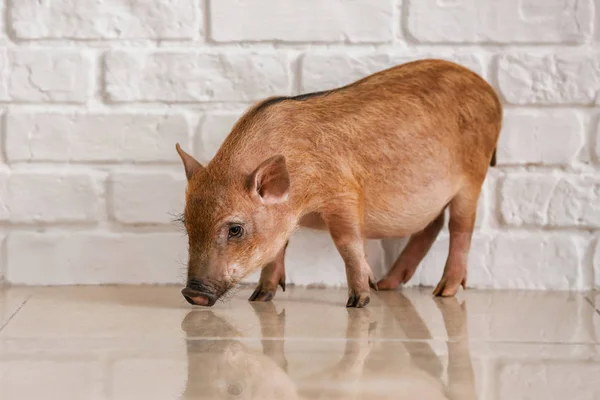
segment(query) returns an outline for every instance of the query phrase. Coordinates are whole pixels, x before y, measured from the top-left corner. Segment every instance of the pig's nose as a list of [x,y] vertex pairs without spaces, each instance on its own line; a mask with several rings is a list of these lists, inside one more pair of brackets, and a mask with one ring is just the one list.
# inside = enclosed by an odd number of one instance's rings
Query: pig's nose
[[185,287],[182,291],[182,294],[184,297],[190,304],[195,305],[206,306],[210,306],[214,305],[216,299],[215,297],[199,291]]

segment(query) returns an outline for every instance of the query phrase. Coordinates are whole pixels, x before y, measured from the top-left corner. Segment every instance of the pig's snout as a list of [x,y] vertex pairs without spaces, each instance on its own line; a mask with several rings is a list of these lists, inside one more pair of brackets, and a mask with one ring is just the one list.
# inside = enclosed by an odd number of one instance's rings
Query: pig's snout
[[193,305],[208,306],[212,306],[215,302],[214,297],[209,296],[193,290],[192,289],[184,288],[182,291],[183,296],[189,303]]
[[192,305],[209,306],[209,307],[214,305],[218,297],[212,293],[208,290],[207,285],[199,281],[190,281],[187,285],[182,291],[182,294],[187,301]]

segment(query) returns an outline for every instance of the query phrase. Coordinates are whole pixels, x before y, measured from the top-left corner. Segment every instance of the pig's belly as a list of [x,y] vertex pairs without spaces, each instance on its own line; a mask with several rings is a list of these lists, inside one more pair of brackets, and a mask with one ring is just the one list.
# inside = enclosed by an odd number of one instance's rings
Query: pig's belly
[[437,217],[447,205],[457,192],[457,183],[439,181],[429,185],[418,188],[407,193],[405,190],[391,191],[366,191],[365,196],[365,205],[363,230],[366,237],[374,239],[379,238],[408,236],[423,229]]
[[439,215],[447,203],[440,203],[435,206],[425,207],[421,205],[417,207],[406,206],[391,210],[387,209],[374,209],[366,210],[364,220],[363,231],[366,237],[370,239],[379,239],[393,237],[404,237],[409,236],[423,229]]
[[[373,188],[365,193],[363,231],[366,237],[372,239],[377,239],[389,237],[403,237],[408,236],[423,229],[438,216],[457,192],[458,183],[439,182],[428,186],[422,187],[408,194],[402,190],[392,191],[388,188],[378,191]],[[329,228],[318,213],[311,213],[303,217],[300,221],[301,226],[319,230],[325,230]]]
[[405,187],[389,188],[381,187],[365,188],[365,208],[363,229],[365,236],[371,239],[377,239],[389,237],[400,237],[409,236],[423,229],[437,217],[456,194],[460,186],[460,179],[450,179],[446,177],[432,182],[427,185],[416,184],[412,187]]

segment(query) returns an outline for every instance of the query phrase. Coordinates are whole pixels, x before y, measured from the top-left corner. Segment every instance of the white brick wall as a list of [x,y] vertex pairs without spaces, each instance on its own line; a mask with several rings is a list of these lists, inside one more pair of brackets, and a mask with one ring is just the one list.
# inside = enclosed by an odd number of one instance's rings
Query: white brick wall
[[[395,64],[426,57],[454,60],[478,72],[496,87],[507,109],[498,152],[498,167],[491,170],[480,205],[468,279],[471,287],[581,289],[600,287],[600,95],[599,22],[600,0],[567,1],[561,0],[339,0],[325,1],[154,0],[66,1],[7,0],[0,23],[0,113],[3,119],[0,131],[0,278],[13,283],[36,284],[174,282],[183,281],[186,239],[170,221],[182,209],[185,181],[174,146],[178,141],[205,163],[209,161],[238,117],[251,102],[269,96],[327,89],[345,84]],[[287,275],[289,282],[344,284],[344,268],[327,234],[301,230],[289,246]],[[433,285],[439,279],[449,243],[445,230],[411,283]],[[368,252],[376,275],[382,275],[402,246],[405,240],[371,241]]]
[[523,165],[527,164],[562,165],[568,165],[574,162],[585,142],[584,133],[584,127],[577,113],[571,110],[564,111],[560,110],[537,110],[533,112],[529,110],[507,110],[504,116],[502,137],[500,137],[497,153],[497,163],[503,165]]
[[213,40],[220,42],[270,41],[299,42],[372,42],[379,43],[393,41],[394,19],[394,2],[390,0],[356,0],[352,1],[342,0],[325,1],[319,0],[304,0],[300,2],[291,0],[282,0],[275,2],[268,0],[220,0],[211,2],[210,17],[212,22],[210,35]]
[[53,0],[51,4],[33,0],[21,0],[13,2],[9,10],[9,17],[16,39],[42,39],[46,38],[59,39],[152,39],[193,39],[200,31],[202,10],[195,6],[195,2],[187,0],[156,1],[138,0],[115,0],[102,2],[90,1]]
[[568,104],[585,105],[593,104],[600,85],[600,56],[595,53],[575,52],[571,49],[561,51],[550,52],[544,51],[533,54],[519,53],[510,53],[499,57],[497,75],[499,89],[509,104],[522,105],[564,105]]
[[86,50],[70,50],[13,48],[1,48],[0,53],[0,99],[7,102],[48,103],[84,103],[88,100],[90,93],[92,66]]
[[143,111],[133,113],[126,113],[119,111],[98,113],[94,112],[60,113],[30,113],[12,112],[7,114],[5,134],[6,138],[6,156],[12,162],[54,162],[58,163],[73,162],[87,162],[124,163],[134,162],[145,163],[179,163],[179,157],[173,150],[175,142],[188,143],[189,127],[185,115],[168,113],[148,113]]
[[528,174],[508,174],[504,180],[501,189],[501,212],[505,222],[510,225],[532,225],[565,228],[573,227],[592,228],[600,228],[600,180],[596,176],[566,175]]
[[116,102],[155,102],[184,103],[226,101],[254,101],[276,93],[289,93],[290,81],[287,58],[285,54],[266,52],[227,51],[222,53],[213,53],[190,51],[118,51],[107,55],[104,63],[106,90],[109,100]]
[[113,219],[125,224],[167,224],[173,219],[172,215],[180,213],[184,206],[184,200],[181,195],[185,190],[185,176],[178,172],[122,172],[118,171],[111,176],[109,184],[109,204],[111,204],[110,215]]
[[422,42],[449,43],[562,43],[584,43],[592,34],[593,0],[585,0],[573,2],[566,2],[562,0],[509,0],[497,1],[465,0],[461,1],[420,0],[408,2],[407,30],[415,40]]
[[181,265],[173,266],[174,261],[183,257],[186,245],[184,236],[176,233],[135,233],[85,232],[15,232],[9,235],[6,245],[8,268],[6,274],[6,280],[11,283],[44,285],[51,284],[142,283],[173,282],[185,275]]
[[100,200],[102,191],[91,173],[87,172],[55,171],[47,169],[23,170],[15,170],[7,176],[6,191],[6,206],[9,211],[9,221],[18,223],[93,222],[98,220],[100,215]]

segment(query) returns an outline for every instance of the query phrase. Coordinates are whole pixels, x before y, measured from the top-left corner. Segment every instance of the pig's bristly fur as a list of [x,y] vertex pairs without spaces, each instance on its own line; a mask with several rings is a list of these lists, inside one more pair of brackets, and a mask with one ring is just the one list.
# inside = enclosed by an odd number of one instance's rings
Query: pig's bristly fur
[[[264,267],[257,290],[265,295],[253,296],[255,301],[273,298],[278,283],[286,282],[283,261],[285,244],[298,225],[329,230],[346,266],[349,291],[348,306],[361,307],[369,302],[369,287],[392,289],[409,280],[444,225],[444,209],[449,208],[450,248],[442,279],[434,291],[435,295],[452,296],[466,281],[467,262],[480,190],[493,157],[501,126],[502,108],[494,90],[477,74],[456,64],[439,60],[421,60],[388,69],[339,89],[291,97],[270,98],[254,106],[240,118],[212,161],[204,168],[179,148],[189,179],[185,217],[190,243],[189,279],[225,280],[227,288],[256,268]],[[386,276],[376,286],[365,258],[364,242],[366,238],[401,237],[410,235],[411,239]],[[223,227],[232,219],[244,225],[244,237],[234,241],[224,239]],[[274,157],[280,160],[265,166],[265,161]],[[262,181],[249,182],[258,175]]]

